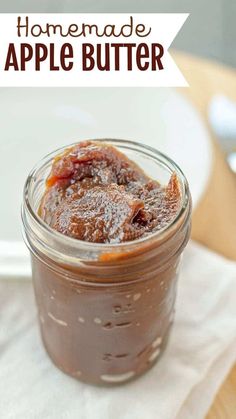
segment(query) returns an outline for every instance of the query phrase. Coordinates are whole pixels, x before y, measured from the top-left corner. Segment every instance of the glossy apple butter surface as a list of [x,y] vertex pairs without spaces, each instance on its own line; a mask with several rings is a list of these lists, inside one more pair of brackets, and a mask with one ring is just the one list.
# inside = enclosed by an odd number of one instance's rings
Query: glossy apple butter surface
[[140,168],[114,147],[105,143],[98,143],[90,141],[85,141],[68,149],[61,155],[55,158],[47,182],[46,190],[39,209],[39,214],[52,228],[65,235],[82,240],[99,243],[119,243],[143,237],[161,229],[170,223],[179,209],[181,196],[177,178],[175,174],[172,175],[167,186],[163,186],[146,176]]

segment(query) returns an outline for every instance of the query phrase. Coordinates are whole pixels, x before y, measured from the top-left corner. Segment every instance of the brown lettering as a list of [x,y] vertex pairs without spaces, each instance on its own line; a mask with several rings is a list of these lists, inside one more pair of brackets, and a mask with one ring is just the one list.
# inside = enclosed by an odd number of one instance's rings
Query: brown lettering
[[45,44],[39,43],[35,45],[35,69],[36,71],[40,71],[40,66],[41,62],[45,61],[48,55],[48,50]]
[[141,24],[138,24],[136,27],[136,28],[135,32],[137,36],[142,37],[147,37],[151,32],[151,28],[149,28],[148,32],[143,34],[141,33],[145,32],[146,28],[145,25]]
[[162,56],[163,58],[164,53],[164,49],[162,45],[157,43],[158,44],[152,44],[152,71],[156,71],[157,67],[158,67],[159,70],[163,70],[164,69],[163,65],[161,61]]
[[31,45],[27,43],[23,43],[20,45],[21,63],[21,68],[20,66],[21,71],[25,71],[26,67],[26,62],[28,62],[32,59],[33,55],[33,49]]
[[115,31],[115,25],[106,25],[104,29],[104,33],[103,33],[106,37],[115,36],[117,35],[114,35]]
[[112,46],[110,47],[114,48],[114,52],[115,66],[115,71],[119,71],[120,69],[120,49],[122,46],[122,44],[114,43],[110,45]]
[[82,67],[83,71],[90,71],[94,69],[95,63],[93,56],[94,52],[94,46],[91,44],[87,43],[83,43],[82,46]]
[[71,24],[69,27],[68,34],[72,37],[78,37],[78,34],[75,32],[78,32],[78,25],[74,24]]
[[73,58],[73,48],[71,44],[67,43],[62,45],[60,57],[61,66],[64,71],[70,71],[73,67],[73,61],[69,61],[66,65],[66,60],[72,58]]
[[[122,35],[124,37],[128,37],[132,36],[133,30],[133,18],[134,17],[130,16],[130,23],[128,24],[123,25],[121,28],[120,34],[118,36]],[[125,31],[127,28],[128,30],[128,31],[126,34]]]
[[137,46],[136,45],[135,43],[128,43],[130,44],[126,43],[128,44],[121,44],[127,48],[127,69],[128,71],[132,71],[132,49]]
[[8,71],[10,67],[13,67],[15,71],[19,71],[19,70],[16,53],[15,51],[15,47],[13,43],[10,43],[9,46],[7,54],[5,66],[4,70],[7,71]]
[[55,45],[52,43],[50,43],[50,71],[59,71],[59,66],[55,65]]
[[86,28],[88,28],[88,34],[92,34],[93,30],[94,28],[95,30],[95,32],[96,36],[100,37],[104,36],[104,30],[100,35],[98,31],[98,26],[94,24],[92,25],[86,24],[82,24],[82,31],[81,36],[82,34],[85,38],[86,36]]
[[[145,58],[149,58],[149,49],[147,44],[143,43],[142,43],[138,45],[137,49],[136,58],[137,66],[139,70],[144,71],[148,69],[149,67],[149,63],[147,60],[142,64],[141,60]],[[143,53],[142,51],[143,49]]]
[[110,57],[109,44],[106,43],[104,46],[105,51],[104,52],[105,57],[104,58],[104,64],[102,64],[102,45],[100,44],[97,45],[97,68],[101,71],[109,71],[110,69]]
[[18,37],[21,37],[21,29],[25,29],[25,35],[23,36],[28,37],[29,21],[28,15],[25,19],[25,24],[21,24],[21,19],[20,15],[17,19],[17,33]]
[[36,24],[32,26],[31,29],[31,35],[35,37],[37,37],[41,36],[42,32],[43,34],[42,27],[40,25]]
[[[68,32],[67,31],[64,35],[62,25],[58,24],[54,25],[52,24],[48,24],[47,22],[45,32],[41,27],[41,34],[45,34],[49,37],[50,37],[50,33],[53,33],[51,34],[56,35],[59,31],[59,35],[62,37],[66,37],[68,36]],[[31,33],[34,37],[34,33],[33,35],[32,30],[31,28]]]
[[[151,28],[147,29],[144,24],[134,24],[134,20],[133,16],[129,16],[129,22],[121,26],[114,24],[108,24],[102,27],[98,27],[98,25],[94,24],[81,23],[80,27],[79,25],[73,23],[69,25],[65,26],[58,24],[45,23],[44,28],[39,24],[30,25],[30,20],[28,16],[25,17],[25,21],[24,24],[20,15],[17,19],[17,33],[18,37],[23,36],[28,37],[30,33],[33,37],[38,37],[44,34],[48,37],[58,34],[62,37],[66,37],[68,36],[75,37],[79,37],[81,36],[86,37],[89,35],[94,34],[98,37],[109,37],[113,36],[118,38],[122,36],[127,38],[135,34],[139,37],[147,37],[151,32]],[[22,33],[23,29],[25,31]]]

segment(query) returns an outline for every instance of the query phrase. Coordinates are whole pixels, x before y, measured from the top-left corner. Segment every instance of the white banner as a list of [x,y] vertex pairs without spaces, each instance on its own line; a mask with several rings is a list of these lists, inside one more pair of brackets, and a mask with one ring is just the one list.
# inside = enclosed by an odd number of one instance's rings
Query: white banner
[[170,55],[168,49],[187,18],[188,14],[131,14],[0,14],[0,86],[105,86],[188,86],[186,81]]

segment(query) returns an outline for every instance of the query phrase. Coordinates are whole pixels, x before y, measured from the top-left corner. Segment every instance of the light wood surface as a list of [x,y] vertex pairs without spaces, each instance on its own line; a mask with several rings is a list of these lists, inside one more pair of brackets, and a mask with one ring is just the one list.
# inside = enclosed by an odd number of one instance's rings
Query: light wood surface
[[[193,214],[193,220],[192,237],[199,242],[230,259],[236,260],[236,176],[229,169],[225,161],[224,156],[209,126],[207,116],[209,102],[213,95],[218,94],[224,94],[236,101],[236,71],[228,68],[219,64],[178,52],[172,52],[172,55],[188,82],[190,87],[178,89],[181,93],[185,95],[194,103],[204,120],[209,130],[212,142],[213,157],[212,173],[208,185],[201,201]],[[207,419],[236,419],[236,365],[231,371],[219,390],[207,416]]]

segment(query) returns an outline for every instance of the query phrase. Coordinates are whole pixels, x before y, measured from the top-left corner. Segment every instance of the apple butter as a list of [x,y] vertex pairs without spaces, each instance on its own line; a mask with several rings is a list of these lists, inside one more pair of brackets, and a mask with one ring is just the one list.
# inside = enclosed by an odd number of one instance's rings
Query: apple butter
[[107,385],[121,383],[137,377],[150,368],[161,355],[165,347],[173,321],[180,258],[190,234],[191,199],[187,182],[182,172],[174,162],[156,150],[134,142],[122,140],[94,140],[81,142],[53,153],[47,157],[34,168],[26,181],[22,215],[25,239],[31,253],[33,281],[42,337],[45,347],[52,360],[60,369],[74,377],[89,383]]
[[77,239],[100,243],[118,243],[136,239],[147,235],[161,229],[171,222],[179,209],[181,198],[181,194],[176,173],[172,175],[167,186],[162,186],[156,181],[149,178],[135,163],[131,161],[122,153],[112,146],[105,143],[98,143],[90,141],[86,141],[73,146],[54,159],[51,171],[46,183],[47,187],[39,209],[39,215],[54,229],[66,235]]

